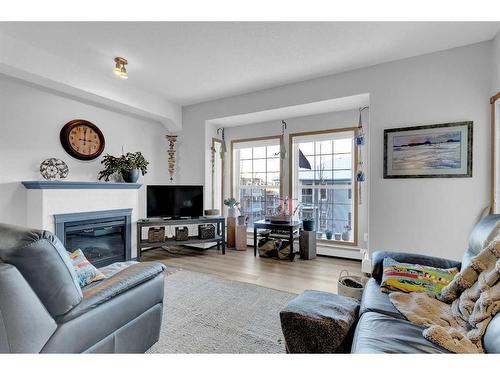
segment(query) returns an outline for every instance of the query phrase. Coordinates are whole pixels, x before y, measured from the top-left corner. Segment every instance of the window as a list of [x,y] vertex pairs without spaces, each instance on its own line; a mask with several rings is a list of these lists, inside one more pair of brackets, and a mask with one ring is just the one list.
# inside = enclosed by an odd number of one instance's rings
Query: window
[[232,142],[232,150],[233,176],[232,180],[233,192],[234,197],[240,202],[240,209],[243,215],[248,216],[248,223],[251,228],[254,222],[260,220],[264,219],[266,215],[275,215],[280,204],[279,200],[281,183],[281,160],[279,156],[280,146],[280,137],[269,138],[249,140],[237,140]]
[[356,245],[357,223],[356,212],[357,196],[356,192],[355,169],[354,130],[348,130],[290,134],[291,153],[290,174],[290,180],[292,197],[300,203],[300,211],[301,219],[310,218],[315,219],[317,232],[320,239],[339,241],[346,244]]

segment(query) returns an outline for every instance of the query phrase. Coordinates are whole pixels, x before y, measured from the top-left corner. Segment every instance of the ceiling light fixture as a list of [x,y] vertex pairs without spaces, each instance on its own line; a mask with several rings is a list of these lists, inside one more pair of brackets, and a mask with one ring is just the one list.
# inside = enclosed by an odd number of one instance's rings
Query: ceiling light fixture
[[121,78],[126,79],[128,78],[128,74],[125,66],[129,63],[128,62],[125,58],[119,57],[115,57],[115,59],[114,60],[116,64],[114,70],[113,70],[115,74],[119,76]]

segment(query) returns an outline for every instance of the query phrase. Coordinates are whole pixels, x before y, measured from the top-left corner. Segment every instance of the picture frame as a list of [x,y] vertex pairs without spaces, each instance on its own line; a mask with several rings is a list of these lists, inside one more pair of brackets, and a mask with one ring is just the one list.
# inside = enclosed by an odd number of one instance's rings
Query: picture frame
[[429,125],[388,129],[384,129],[384,179],[415,178],[449,178],[472,177],[472,171],[473,121],[468,121],[461,122],[445,123]]

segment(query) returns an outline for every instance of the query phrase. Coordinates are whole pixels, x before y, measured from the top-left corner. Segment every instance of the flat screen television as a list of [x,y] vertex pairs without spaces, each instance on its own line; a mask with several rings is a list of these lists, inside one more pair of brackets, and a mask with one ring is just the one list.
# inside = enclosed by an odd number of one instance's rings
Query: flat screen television
[[196,217],[203,216],[203,186],[199,185],[147,185],[147,217],[150,218],[156,217],[169,218]]

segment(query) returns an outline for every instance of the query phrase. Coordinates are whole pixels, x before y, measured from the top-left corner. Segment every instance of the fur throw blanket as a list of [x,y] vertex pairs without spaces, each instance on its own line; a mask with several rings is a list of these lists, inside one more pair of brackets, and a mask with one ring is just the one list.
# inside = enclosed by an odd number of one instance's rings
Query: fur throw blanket
[[490,243],[477,256],[472,259],[471,263],[455,276],[451,283],[444,287],[439,296],[416,292],[408,293],[394,292],[389,295],[391,302],[409,321],[415,324],[427,327],[422,333],[425,338],[454,353],[483,353],[482,338],[490,321],[500,309],[500,229],[498,225],[485,243]]

